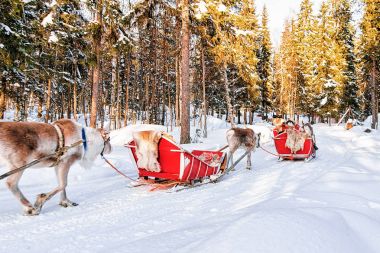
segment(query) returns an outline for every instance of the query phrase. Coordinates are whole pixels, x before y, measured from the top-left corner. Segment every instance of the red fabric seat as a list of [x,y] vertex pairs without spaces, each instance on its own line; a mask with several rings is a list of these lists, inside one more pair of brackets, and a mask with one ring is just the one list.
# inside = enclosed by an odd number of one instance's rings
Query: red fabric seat
[[[164,137],[162,137],[159,142],[158,147],[158,161],[161,166],[161,172],[154,172],[148,171],[143,168],[138,168],[140,178],[141,177],[152,177],[162,179],[174,180],[184,182],[189,182],[193,180],[204,178],[219,172],[225,160],[225,152],[198,150],[193,150],[191,153],[184,150],[177,144],[171,140]],[[133,159],[136,163],[137,168],[137,159],[135,146],[135,142],[131,141],[127,146],[130,147],[133,155]]]

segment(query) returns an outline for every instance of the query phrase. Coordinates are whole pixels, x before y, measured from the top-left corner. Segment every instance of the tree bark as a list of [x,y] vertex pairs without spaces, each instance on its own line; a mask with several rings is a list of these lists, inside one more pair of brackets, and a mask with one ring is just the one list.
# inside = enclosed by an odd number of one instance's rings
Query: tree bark
[[0,91],[0,119],[4,119],[5,115],[6,107],[5,88],[5,83],[6,82],[2,81]]
[[190,43],[189,16],[189,0],[181,0],[181,6],[182,10],[181,11],[182,24],[181,31],[182,31],[181,36],[181,89],[182,93],[181,110],[181,131],[180,142],[181,144],[190,142],[190,95],[189,72],[189,47]]
[[77,66],[75,63],[74,68],[74,76],[73,93],[73,116],[76,122],[78,119],[77,112],[78,106],[77,102],[78,98],[77,89],[77,79],[76,75],[77,71]]
[[129,91],[130,73],[130,55],[128,52],[126,63],[126,78],[125,95],[125,103],[124,120],[124,126],[127,126],[128,122],[128,111],[129,109],[128,105],[129,99]]
[[46,107],[45,111],[46,109],[45,119],[45,123],[48,123],[50,118],[50,112],[51,96],[51,79],[48,79],[48,83],[47,92],[46,97],[47,95],[46,103]]
[[69,120],[71,117],[71,108],[72,92],[72,86],[71,88],[70,84],[68,84],[68,88],[67,101],[67,113],[66,115]]
[[110,130],[112,130],[116,129],[116,116],[117,112],[116,107],[116,97],[118,92],[117,77],[117,55],[115,51],[112,56],[111,65],[112,68],[111,73],[111,82],[112,86],[111,97],[111,104],[109,112],[110,116]]
[[175,108],[175,126],[179,126],[180,124],[180,94],[181,86],[180,75],[179,58],[177,55],[175,63],[176,73],[176,89]]
[[[180,59],[180,55],[176,54],[175,61],[176,82],[176,86],[175,107],[175,126],[180,126],[181,108],[180,103],[181,83]],[[176,19],[176,35],[177,41],[176,39],[177,44],[177,48],[181,48],[181,40],[180,35],[181,33],[180,20],[177,14]],[[177,10],[181,5],[181,0],[176,0]]]
[[204,48],[202,45],[201,54],[202,73],[202,82],[203,100],[202,106],[204,122],[203,123],[203,138],[207,138],[207,115],[206,88],[206,72],[205,55]]
[[98,109],[99,86],[100,74],[100,55],[101,51],[102,17],[103,4],[102,3],[103,0],[98,0],[97,2],[96,21],[97,22],[99,31],[97,31],[98,35],[94,36],[94,50],[96,59],[96,63],[94,67],[93,76],[92,91],[91,104],[90,127],[95,128],[96,128],[96,125]]

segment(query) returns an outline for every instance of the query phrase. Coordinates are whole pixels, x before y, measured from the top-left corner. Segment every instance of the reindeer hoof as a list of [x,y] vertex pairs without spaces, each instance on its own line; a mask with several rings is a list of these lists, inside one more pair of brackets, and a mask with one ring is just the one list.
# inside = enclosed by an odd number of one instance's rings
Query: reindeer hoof
[[61,206],[65,208],[70,207],[74,207],[80,205],[77,203],[73,202],[66,200],[67,201],[62,201],[58,204]]
[[24,214],[26,216],[34,216],[39,215],[40,211],[37,209],[33,207],[27,207],[29,208],[25,209]]
[[251,167],[246,167],[247,170],[251,170]]

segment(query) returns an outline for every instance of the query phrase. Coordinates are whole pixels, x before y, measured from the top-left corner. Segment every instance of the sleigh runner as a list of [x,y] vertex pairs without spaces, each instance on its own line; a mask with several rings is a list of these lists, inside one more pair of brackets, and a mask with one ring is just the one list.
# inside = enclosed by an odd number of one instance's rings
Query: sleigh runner
[[158,161],[161,167],[160,172],[149,171],[144,168],[139,168],[138,165],[138,157],[136,153],[136,144],[134,139],[125,146],[131,149],[132,160],[135,162],[137,168],[138,168],[139,178],[152,181],[152,179],[156,182],[169,181],[180,184],[193,184],[198,181],[202,181],[209,178],[213,175],[221,174],[225,169],[227,160],[225,152],[219,151],[199,150],[187,151],[171,140],[163,136],[158,143]]

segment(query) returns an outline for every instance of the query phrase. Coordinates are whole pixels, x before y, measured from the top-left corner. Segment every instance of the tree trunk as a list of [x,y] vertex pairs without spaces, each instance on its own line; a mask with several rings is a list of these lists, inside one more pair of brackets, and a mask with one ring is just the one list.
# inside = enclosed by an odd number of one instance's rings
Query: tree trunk
[[72,93],[72,89],[70,85],[71,84],[68,84],[68,88],[67,101],[67,118],[70,119],[71,117],[71,107]]
[[44,98],[40,97],[38,99],[38,107],[37,112],[37,116],[40,120],[42,118],[43,106],[43,99]]
[[113,108],[114,106],[114,111],[113,113],[115,122],[114,125],[114,129],[117,129],[121,127],[120,120],[120,97],[121,91],[119,73],[119,61],[118,52],[115,56],[115,83],[114,92],[115,90],[114,99],[114,103]]
[[374,59],[372,62],[371,81],[371,93],[372,119],[371,128],[373,129],[377,129],[378,127],[378,99],[377,94],[376,75],[376,63]]
[[244,107],[243,114],[243,124],[246,125],[247,123],[247,109],[248,108]]
[[5,115],[6,107],[5,88],[5,83],[6,82],[2,81],[0,91],[0,119],[4,119]]
[[150,109],[149,100],[149,80],[149,75],[147,74],[145,79],[145,91],[144,106],[143,108],[144,112],[143,112],[145,116],[144,121],[145,124],[150,124],[149,120],[150,116],[149,113],[150,115],[149,107]]
[[224,77],[225,95],[227,107],[227,116],[228,114],[227,122],[231,123],[231,127],[233,127],[235,126],[234,122],[233,111],[233,106],[232,108],[230,93],[229,84],[227,70],[227,64],[225,63],[223,67],[224,67],[224,72],[223,70],[224,76]]
[[182,25],[181,32],[181,89],[182,93],[181,110],[181,133],[180,142],[181,144],[190,142],[190,95],[189,72],[189,46],[190,42],[189,17],[189,0],[182,0],[181,3],[182,10],[181,11]]
[[118,92],[117,77],[117,55],[115,51],[112,56],[111,64],[112,68],[111,73],[111,82],[112,86],[111,97],[111,103],[109,112],[110,118],[110,130],[112,130],[116,129],[116,116],[117,112],[116,107],[116,97]]
[[249,124],[252,125],[253,124],[254,112],[252,107],[250,107],[249,110]]
[[[181,118],[180,120],[181,114],[180,98],[181,88],[181,80],[180,59],[180,55],[176,54],[175,61],[176,82],[176,87],[175,108],[175,126],[180,126]],[[176,40],[177,44],[177,48],[181,48],[181,39],[180,37],[181,33],[180,20],[177,14],[176,19],[176,28],[175,26],[176,32],[175,37],[177,38]],[[181,0],[176,0],[176,5],[177,9],[179,9],[181,5]]]
[[74,76],[73,93],[73,116],[76,122],[78,119],[77,113],[78,109],[78,105],[77,103],[78,99],[77,88],[78,90],[77,83],[77,66],[78,65],[74,64]]
[[204,122],[203,123],[203,138],[207,138],[207,111],[206,92],[206,72],[205,55],[204,48],[202,45],[201,53],[202,73],[202,82],[203,100],[202,106]]
[[102,3],[103,0],[98,0],[97,2],[96,21],[97,22],[99,31],[98,31],[96,36],[94,36],[94,50],[96,59],[96,63],[94,67],[93,76],[92,88],[91,107],[90,123],[90,127],[95,128],[96,128],[96,125],[98,109],[99,86],[100,74],[100,66],[101,60],[100,62],[101,53],[102,21],[103,4]]
[[45,119],[45,123],[48,123],[50,118],[50,113],[51,97],[51,79],[48,79],[48,83],[47,92],[46,97],[47,95],[46,104],[46,109],[45,107],[46,112]]
[[175,108],[175,115],[176,120],[175,122],[175,126],[179,126],[180,124],[180,94],[181,86],[180,75],[179,58],[177,55],[175,63],[176,73],[176,89]]
[[129,96],[129,91],[130,73],[130,54],[128,53],[126,64],[126,78],[125,95],[125,104],[124,121],[124,126],[127,126],[128,122],[128,114],[129,106],[128,108]]

